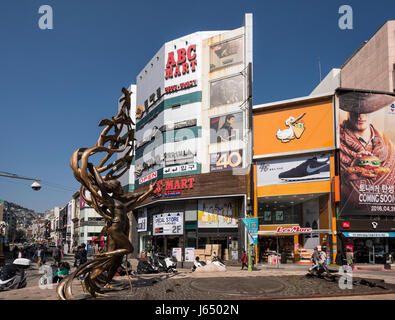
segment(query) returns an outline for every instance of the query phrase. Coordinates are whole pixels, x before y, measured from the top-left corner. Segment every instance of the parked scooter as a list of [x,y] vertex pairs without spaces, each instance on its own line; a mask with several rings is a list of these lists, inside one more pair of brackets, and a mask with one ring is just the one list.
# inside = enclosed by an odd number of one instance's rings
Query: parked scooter
[[195,259],[194,264],[192,267],[191,271],[193,272],[197,269],[206,265],[206,263],[202,261],[201,262],[198,255]]
[[26,287],[27,283],[27,276],[25,271],[30,265],[30,260],[23,258],[19,258],[14,260],[12,264],[7,264],[2,268],[0,278],[0,291],[4,291],[9,290],[22,288]]
[[143,253],[141,258],[138,263],[137,268],[137,273],[140,274],[148,274],[157,273],[159,272],[159,268],[153,264],[152,260],[155,260],[151,258],[152,257],[146,258],[146,253]]
[[177,269],[177,260],[175,256],[167,257],[161,255],[157,255],[158,259],[158,261],[159,271],[170,272],[177,272],[176,267]]
[[127,273],[130,275],[132,274],[132,268],[130,263],[128,261],[127,264],[127,271],[126,270],[124,262],[118,267],[117,272],[117,273],[119,276],[123,276],[127,275]]

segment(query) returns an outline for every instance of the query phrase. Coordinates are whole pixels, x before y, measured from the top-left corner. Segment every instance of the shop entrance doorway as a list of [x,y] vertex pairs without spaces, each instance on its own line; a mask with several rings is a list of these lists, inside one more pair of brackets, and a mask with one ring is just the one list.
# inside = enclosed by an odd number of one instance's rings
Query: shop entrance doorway
[[382,264],[383,264],[385,259],[388,252],[388,245],[386,245],[386,238],[363,238],[359,239],[355,238],[347,241],[346,249],[349,248],[353,251],[354,261],[356,263]]
[[294,249],[294,235],[288,236],[265,236],[259,237],[258,244],[258,262],[263,263],[267,263],[270,255],[274,253],[281,255],[283,261],[281,262],[286,263],[294,259],[293,251]]

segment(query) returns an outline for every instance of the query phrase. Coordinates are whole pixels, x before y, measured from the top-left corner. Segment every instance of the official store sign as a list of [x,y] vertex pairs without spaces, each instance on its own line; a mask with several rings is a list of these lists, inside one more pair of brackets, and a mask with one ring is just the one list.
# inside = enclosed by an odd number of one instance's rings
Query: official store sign
[[155,215],[153,217],[153,236],[164,235],[183,235],[183,212],[174,212],[172,213],[166,213]]

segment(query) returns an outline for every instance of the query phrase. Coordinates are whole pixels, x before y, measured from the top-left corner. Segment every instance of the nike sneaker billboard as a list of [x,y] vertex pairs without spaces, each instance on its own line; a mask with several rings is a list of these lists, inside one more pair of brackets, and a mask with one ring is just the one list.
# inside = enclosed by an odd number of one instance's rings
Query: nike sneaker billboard
[[274,185],[293,183],[317,181],[330,180],[330,154],[320,154],[318,155],[313,155],[273,160],[263,160],[257,162],[257,186]]

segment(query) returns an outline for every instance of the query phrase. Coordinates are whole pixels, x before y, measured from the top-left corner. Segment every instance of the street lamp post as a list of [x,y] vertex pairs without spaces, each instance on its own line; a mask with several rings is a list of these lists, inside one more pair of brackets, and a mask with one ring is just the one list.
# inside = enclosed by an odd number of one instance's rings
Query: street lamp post
[[[11,173],[0,171],[0,177],[4,177],[9,178],[27,180],[34,181],[31,187],[33,190],[37,191],[41,189],[41,186],[38,182],[41,180],[27,177],[22,177]],[[5,258],[3,250],[3,243],[5,239],[6,235],[5,229],[6,231],[6,227],[7,225],[5,221],[2,221],[2,217],[0,217],[0,265],[3,265],[5,262]]]

